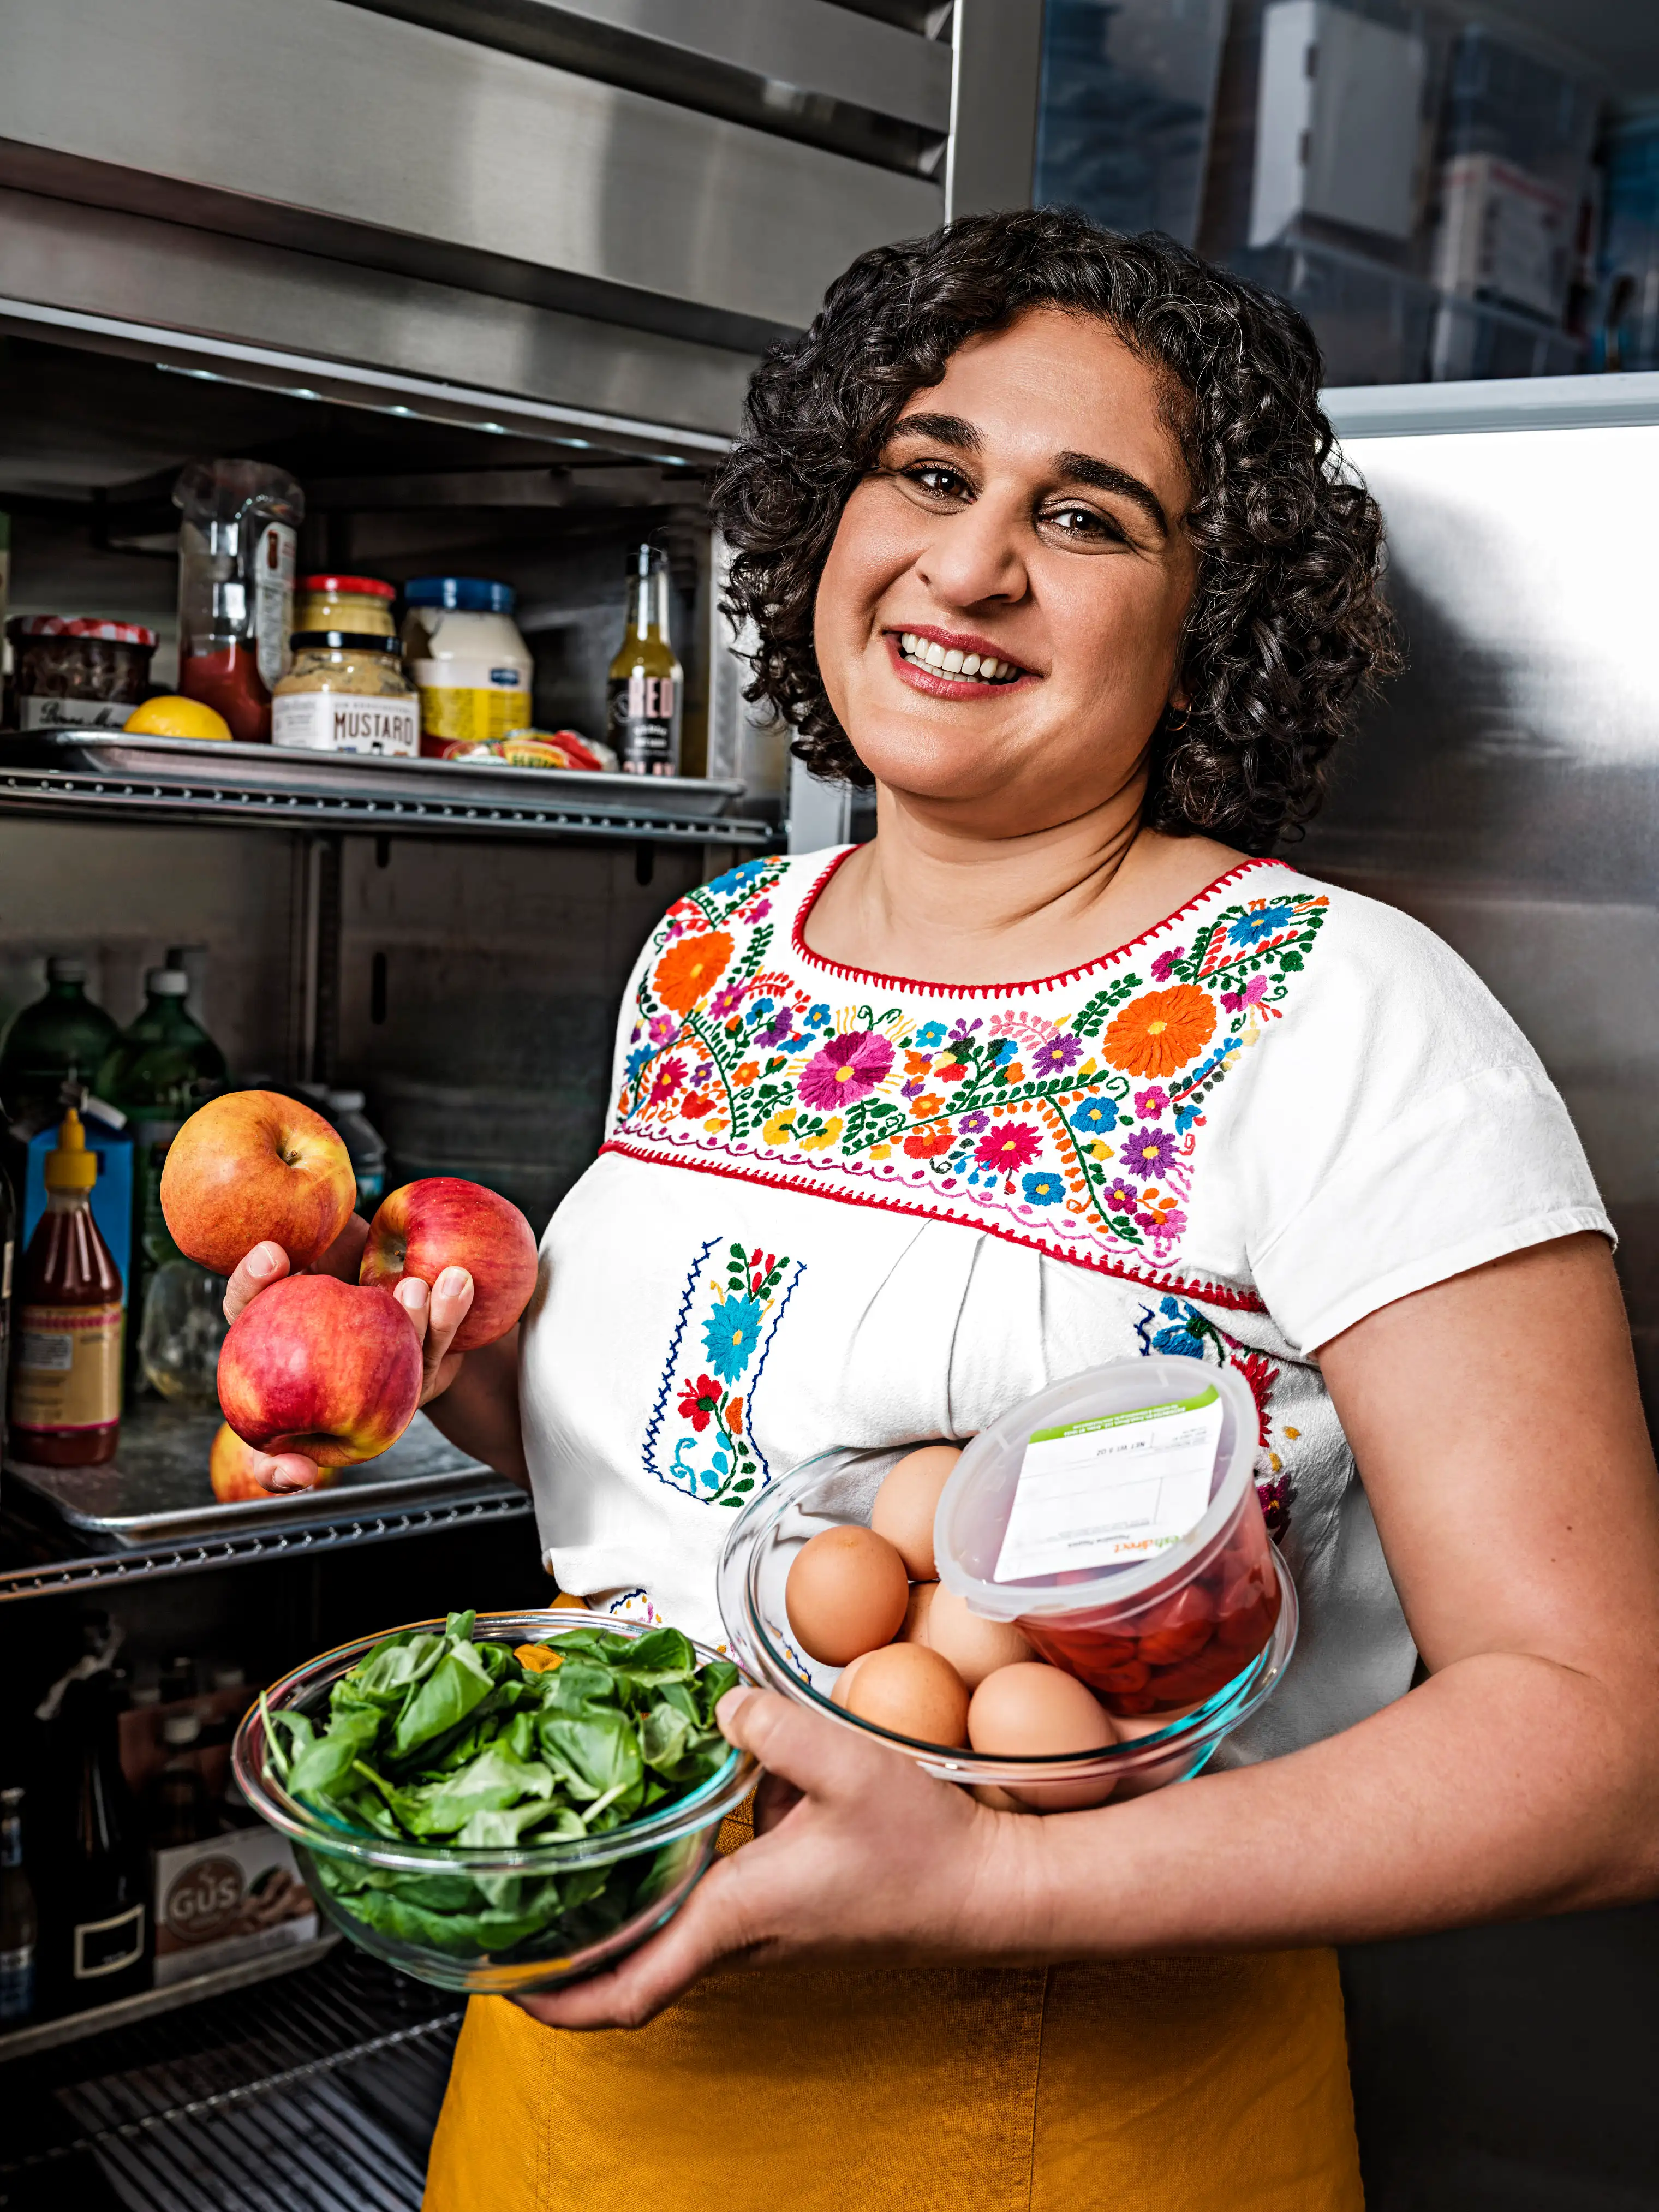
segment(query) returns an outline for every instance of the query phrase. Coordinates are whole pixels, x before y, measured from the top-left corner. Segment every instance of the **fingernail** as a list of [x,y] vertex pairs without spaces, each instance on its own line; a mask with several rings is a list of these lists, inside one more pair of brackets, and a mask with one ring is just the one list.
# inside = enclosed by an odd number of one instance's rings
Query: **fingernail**
[[395,1294],[409,1312],[417,1313],[424,1309],[428,1301],[428,1286],[422,1279],[413,1276],[404,1276],[398,1285]]
[[268,1243],[261,1243],[248,1256],[246,1263],[248,1273],[257,1279],[264,1279],[274,1273],[278,1263],[276,1249]]
[[457,1267],[447,1267],[441,1273],[436,1287],[447,1296],[458,1297],[463,1294],[469,1286],[469,1279],[466,1271]]

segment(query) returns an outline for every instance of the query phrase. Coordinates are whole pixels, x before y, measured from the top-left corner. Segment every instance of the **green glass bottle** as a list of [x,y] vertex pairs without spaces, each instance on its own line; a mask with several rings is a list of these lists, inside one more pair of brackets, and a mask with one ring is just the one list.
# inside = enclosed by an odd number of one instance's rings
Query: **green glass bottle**
[[160,1202],[161,1174],[173,1136],[196,1108],[224,1089],[228,1070],[222,1051],[185,1008],[190,978],[180,969],[169,967],[146,971],[146,1005],[115,1039],[98,1071],[94,1088],[97,1096],[125,1113],[133,1144],[133,1233],[125,1361],[128,1398],[145,1393],[147,1385],[141,1351],[151,1289],[164,1268],[191,1268],[168,1236]]
[[53,957],[46,962],[47,988],[43,996],[15,1015],[0,1042],[0,1101],[8,1121],[36,1128],[59,1119],[64,1107],[60,1091],[65,1080],[90,1085],[118,1035],[114,1020],[86,996],[86,966],[80,960]]

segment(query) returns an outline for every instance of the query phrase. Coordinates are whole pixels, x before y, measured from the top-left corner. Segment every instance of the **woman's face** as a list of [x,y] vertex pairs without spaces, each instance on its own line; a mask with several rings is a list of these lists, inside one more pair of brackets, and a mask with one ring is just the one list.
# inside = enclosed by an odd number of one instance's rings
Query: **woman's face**
[[814,619],[817,653],[830,704],[877,781],[925,802],[942,802],[965,825],[985,802],[989,825],[1004,836],[1047,827],[1098,806],[1133,780],[1174,684],[1178,639],[1192,593],[1196,562],[1183,524],[1191,494],[1178,443],[1160,416],[1160,379],[1101,321],[1045,308],[959,349],[939,384],[908,400],[872,472],[856,488],[843,514],[819,586]]

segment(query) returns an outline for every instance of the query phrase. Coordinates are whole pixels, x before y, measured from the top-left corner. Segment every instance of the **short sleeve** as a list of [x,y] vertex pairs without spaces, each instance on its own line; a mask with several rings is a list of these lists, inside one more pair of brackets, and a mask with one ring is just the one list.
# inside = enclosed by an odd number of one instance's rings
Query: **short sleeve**
[[1356,894],[1337,891],[1305,995],[1285,1017],[1284,1035],[1263,1042],[1247,1117],[1252,1140],[1234,1164],[1244,1186],[1241,1209],[1254,1286],[1290,1343],[1309,1353],[1381,1306],[1510,1253],[1581,1231],[1614,1235],[1568,1112],[1530,1044],[1473,971],[1439,939],[1406,915]]

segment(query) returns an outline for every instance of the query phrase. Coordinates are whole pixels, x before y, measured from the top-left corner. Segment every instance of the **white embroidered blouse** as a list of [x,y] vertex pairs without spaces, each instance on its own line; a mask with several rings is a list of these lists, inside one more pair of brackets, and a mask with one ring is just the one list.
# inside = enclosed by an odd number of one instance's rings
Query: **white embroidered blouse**
[[1568,1115],[1528,1044],[1472,972],[1434,936],[1396,911],[1264,860],[1243,864],[1138,940],[1066,975],[1000,987],[943,987],[848,969],[809,950],[802,920],[845,852],[748,862],[672,905],[642,952],[623,1008],[607,1141],[545,1232],[542,1288],[526,1327],[521,1410],[543,1544],[561,1585],[720,1641],[713,1577],[732,1508],[817,1451],[967,1437],[1050,1382],[1115,1357],[1173,1352],[1237,1368],[1257,1398],[1261,1499],[1299,1586],[1304,1627],[1291,1674],[1237,1747],[1244,1756],[1293,1747],[1353,1723],[1407,1688],[1415,1659],[1364,1496],[1316,1364],[1317,1347],[1381,1305],[1497,1257],[1581,1229],[1613,1234]]

